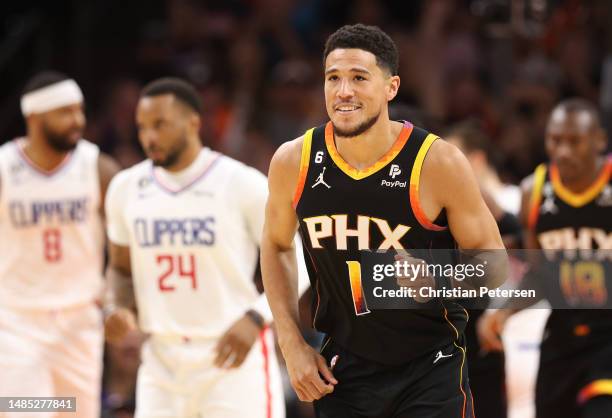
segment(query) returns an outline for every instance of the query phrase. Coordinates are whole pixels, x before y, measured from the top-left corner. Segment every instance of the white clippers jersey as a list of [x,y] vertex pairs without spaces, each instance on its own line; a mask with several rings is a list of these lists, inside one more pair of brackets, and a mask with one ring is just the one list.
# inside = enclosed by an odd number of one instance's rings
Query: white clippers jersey
[[0,146],[0,306],[30,309],[57,309],[88,303],[99,297],[102,286],[103,231],[100,213],[100,186],[98,168],[99,149],[93,144],[81,139],[77,146],[53,172],[44,172],[34,166],[23,151],[24,139],[17,139]]
[[160,335],[180,335],[193,337],[216,338],[257,301],[260,296],[253,281],[262,231],[267,190],[267,179],[258,171],[230,158],[204,148],[194,163],[183,172],[183,176],[187,172],[191,181],[181,188],[169,186],[168,172],[158,167],[153,167],[151,161],[147,160],[121,172],[111,183],[107,195],[106,206],[109,238],[114,244],[130,247],[132,275],[141,330]]

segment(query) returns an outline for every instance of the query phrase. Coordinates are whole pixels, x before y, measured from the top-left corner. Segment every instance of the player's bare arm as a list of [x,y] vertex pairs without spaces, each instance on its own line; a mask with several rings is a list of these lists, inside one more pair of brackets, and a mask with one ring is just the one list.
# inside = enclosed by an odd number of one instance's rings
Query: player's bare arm
[[[467,159],[456,146],[438,139],[432,145],[423,165],[419,200],[422,202],[422,208],[428,218],[434,220],[443,208],[446,210],[449,228],[461,250],[470,250],[470,254],[488,261],[486,281],[479,279],[478,283],[470,283],[468,279],[461,283],[469,286],[497,288],[504,282],[507,276],[507,260],[505,256],[504,247],[496,222],[481,196],[479,186]],[[471,250],[483,250],[475,252]]]
[[298,179],[303,138],[299,138],[282,145],[276,152],[271,162],[268,179],[269,191],[261,251],[261,263],[264,288],[274,316],[280,347],[286,362],[292,386],[302,401],[314,401],[333,391],[333,385],[337,383],[326,363],[325,359],[304,341],[299,328],[298,299],[298,285],[295,249],[293,243],[298,221],[292,202]]
[[108,284],[108,288],[106,306],[107,314],[105,320],[105,334],[107,341],[113,343],[121,341],[128,333],[136,328],[135,312],[136,308],[133,285],[131,274],[130,257],[129,247],[109,243],[109,263],[106,272],[106,279]]

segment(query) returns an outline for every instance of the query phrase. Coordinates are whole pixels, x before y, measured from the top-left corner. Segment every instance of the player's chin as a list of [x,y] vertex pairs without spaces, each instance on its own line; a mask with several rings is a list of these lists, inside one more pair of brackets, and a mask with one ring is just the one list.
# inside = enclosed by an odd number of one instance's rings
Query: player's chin
[[360,125],[361,120],[355,116],[345,117],[347,116],[343,116],[332,119],[333,126],[336,134],[340,136],[353,136],[355,131],[356,131]]
[[159,153],[150,153],[146,156],[152,161],[154,166],[158,166],[165,167],[167,164],[167,158]]
[[579,177],[582,171],[578,165],[570,162],[558,162],[556,163],[562,177],[568,181],[570,181]]

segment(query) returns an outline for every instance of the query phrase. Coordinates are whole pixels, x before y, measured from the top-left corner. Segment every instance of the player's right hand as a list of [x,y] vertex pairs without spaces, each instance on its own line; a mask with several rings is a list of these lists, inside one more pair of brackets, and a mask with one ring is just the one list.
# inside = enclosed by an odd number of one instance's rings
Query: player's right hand
[[328,394],[333,392],[335,386],[338,382],[333,375],[331,370],[328,366],[324,357],[304,342],[289,347],[283,351],[291,384],[301,401],[310,402],[317,400]]
[[105,337],[108,342],[112,344],[120,342],[124,339],[129,332],[133,331],[137,328],[135,315],[132,311],[126,308],[119,307],[112,310],[105,318]]
[[512,313],[512,311],[507,309],[500,309],[496,311],[487,312],[480,317],[476,325],[477,334],[482,350],[487,351],[503,351],[503,344],[501,339],[501,335],[505,326],[506,321]]

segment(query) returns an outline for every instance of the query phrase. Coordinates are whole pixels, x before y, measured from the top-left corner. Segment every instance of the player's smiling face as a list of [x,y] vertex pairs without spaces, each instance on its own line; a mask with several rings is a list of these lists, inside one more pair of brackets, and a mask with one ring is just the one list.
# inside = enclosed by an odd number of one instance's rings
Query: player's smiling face
[[337,136],[346,137],[352,137],[357,136],[365,132],[375,124],[383,113],[387,115],[387,103],[396,96],[399,85],[399,77],[390,75],[389,71],[378,65],[375,55],[365,50],[349,48],[351,49],[336,49],[329,53],[325,61],[325,82],[324,87],[327,112],[332,123]]

